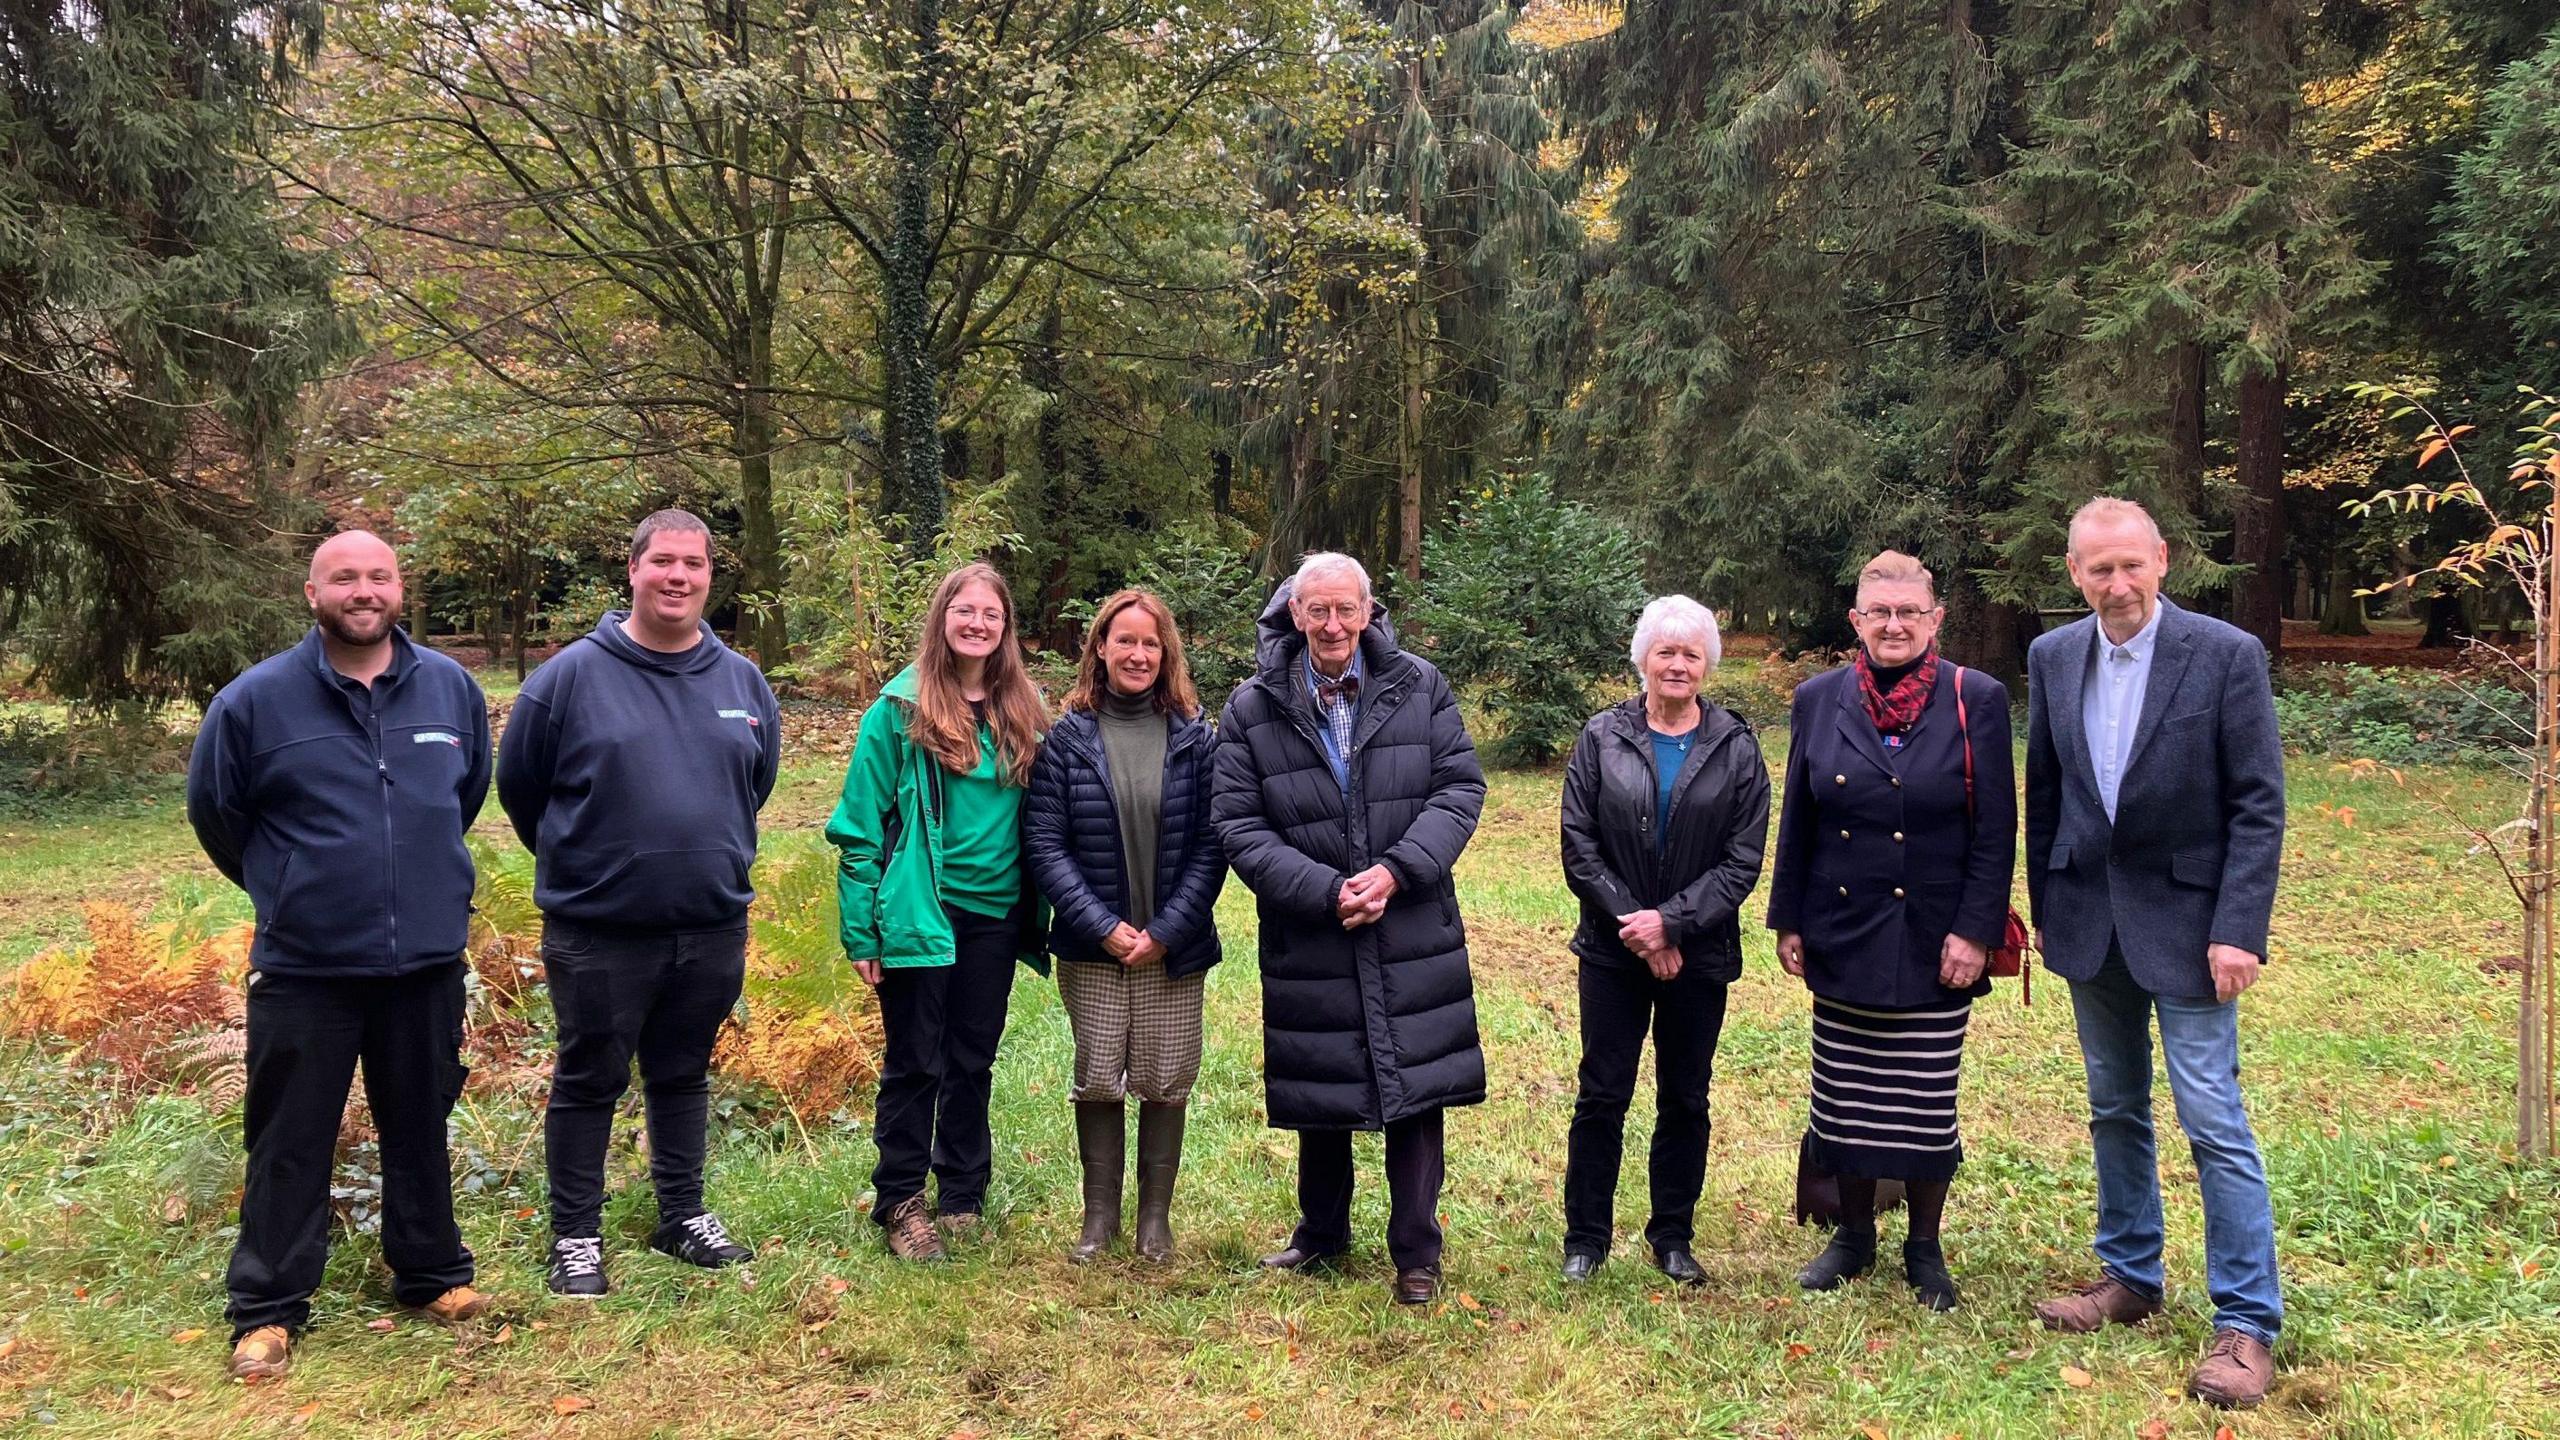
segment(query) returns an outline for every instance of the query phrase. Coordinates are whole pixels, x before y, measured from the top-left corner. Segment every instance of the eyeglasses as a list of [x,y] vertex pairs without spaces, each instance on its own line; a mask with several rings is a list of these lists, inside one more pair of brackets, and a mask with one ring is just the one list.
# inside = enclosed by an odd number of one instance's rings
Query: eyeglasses
[[1872,624],[1897,623],[1904,626],[1911,626],[1937,613],[1938,607],[1893,607],[1872,606],[1852,611]]
[[1311,622],[1321,625],[1333,620],[1350,625],[1366,618],[1368,605],[1344,603],[1331,605],[1300,604],[1300,613]]

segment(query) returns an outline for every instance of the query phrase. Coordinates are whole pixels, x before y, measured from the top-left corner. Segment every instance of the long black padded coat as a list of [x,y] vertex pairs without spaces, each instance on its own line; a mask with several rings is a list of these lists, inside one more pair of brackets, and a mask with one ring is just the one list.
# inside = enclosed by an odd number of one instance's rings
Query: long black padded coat
[[[1389,1122],[1486,1098],[1486,1071],[1478,1037],[1471,971],[1451,870],[1476,828],[1485,796],[1484,778],[1448,683],[1433,666],[1401,650],[1383,606],[1374,606],[1360,642],[1363,686],[1345,787],[1336,780],[1318,738],[1318,717],[1306,684],[1306,642],[1292,625],[1285,581],[1261,615],[1256,674],[1237,687],[1223,714],[1217,748],[1213,815],[1230,865],[1257,897],[1263,999],[1266,1097],[1271,1125],[1288,1130],[1379,1129]],[[1343,882],[1374,864],[1385,864],[1399,884],[1380,921],[1345,931],[1336,915]]]
[[1024,804],[1025,855],[1039,887],[1052,907],[1049,948],[1060,961],[1116,964],[1100,943],[1122,919],[1148,933],[1165,947],[1164,973],[1177,978],[1204,972],[1222,957],[1213,911],[1227,874],[1209,808],[1214,737],[1205,722],[1188,716],[1169,717],[1155,877],[1156,912],[1152,917],[1127,915],[1128,883],[1116,803],[1097,719],[1080,709],[1063,714],[1052,727],[1034,764]]

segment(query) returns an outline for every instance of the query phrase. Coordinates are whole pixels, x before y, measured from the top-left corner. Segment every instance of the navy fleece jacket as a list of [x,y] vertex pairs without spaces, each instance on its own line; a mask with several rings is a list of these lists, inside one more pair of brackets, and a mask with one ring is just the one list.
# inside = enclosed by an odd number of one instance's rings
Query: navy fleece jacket
[[252,897],[257,925],[249,962],[259,971],[335,977],[387,977],[454,960],[466,949],[475,873],[463,836],[482,807],[490,782],[490,735],[484,696],[464,668],[440,654],[417,647],[395,626],[392,664],[368,688],[331,668],[316,628],[297,646],[254,665],[221,691],[205,711],[188,769],[187,814],[209,859]]
[[781,749],[777,703],[759,668],[702,627],[700,643],[683,653],[660,653],[636,644],[621,628],[627,612],[610,610],[591,633],[565,648],[527,679],[498,748],[497,787],[502,807],[536,861],[536,903],[547,917],[607,928],[699,931],[743,923],[753,896],[748,873],[757,851],[757,813],[775,785]]

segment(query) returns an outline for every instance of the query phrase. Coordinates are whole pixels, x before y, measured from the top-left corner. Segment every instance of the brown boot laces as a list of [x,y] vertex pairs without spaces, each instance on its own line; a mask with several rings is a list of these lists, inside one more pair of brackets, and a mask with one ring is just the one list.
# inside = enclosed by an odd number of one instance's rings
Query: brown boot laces
[[2226,1359],[2245,1364],[2245,1347],[2248,1337],[2235,1330],[2225,1330],[2218,1332],[2208,1353],[2208,1359]]
[[902,1249],[912,1251],[928,1251],[937,1246],[939,1239],[922,1206],[910,1204],[902,1209],[902,1213],[893,1221],[893,1229]]

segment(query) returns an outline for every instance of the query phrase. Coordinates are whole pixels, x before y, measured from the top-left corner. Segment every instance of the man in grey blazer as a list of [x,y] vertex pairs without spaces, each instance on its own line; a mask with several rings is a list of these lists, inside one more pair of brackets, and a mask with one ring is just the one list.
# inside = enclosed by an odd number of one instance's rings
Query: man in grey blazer
[[2030,649],[2026,835],[2031,904],[2046,965],[2069,982],[2086,1070],[2098,1183],[2097,1280],[2035,1308],[2046,1326],[2078,1333],[2145,1319],[2162,1307],[2163,1219],[2153,1127],[2151,1025],[2155,1014],[2179,1120],[2192,1148],[2204,1210],[2207,1287],[2216,1307],[2214,1343],[2188,1382],[2191,1395],[2217,1404],[2248,1407],[2265,1397],[2282,1316],[2270,1195],[2239,1083],[2237,1000],[2260,976],[2285,826],[2282,760],[2264,647],[2236,627],[2179,608],[2159,595],[2168,553],[2153,519],[2136,504],[2100,497],[2072,518],[2067,564],[2094,614],[2040,637]]

